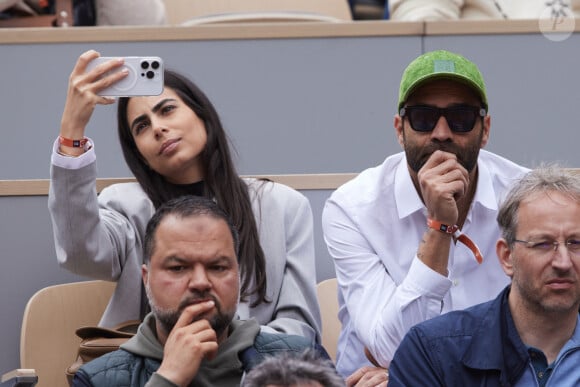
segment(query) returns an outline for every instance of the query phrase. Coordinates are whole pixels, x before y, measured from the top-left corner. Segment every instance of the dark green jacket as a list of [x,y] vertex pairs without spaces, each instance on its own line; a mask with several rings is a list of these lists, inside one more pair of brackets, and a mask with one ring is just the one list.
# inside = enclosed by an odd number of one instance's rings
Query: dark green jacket
[[[196,376],[190,385],[197,387],[234,387],[240,384],[243,374],[261,362],[265,357],[288,351],[301,352],[310,348],[315,348],[321,356],[328,359],[328,355],[322,347],[301,336],[261,332],[258,324],[254,319],[244,321],[236,320],[232,322],[229,337],[220,345],[217,356],[210,361],[203,360]],[[131,387],[171,387],[175,385],[156,373],[162,361],[163,349],[155,334],[155,319],[151,313],[139,327],[138,333],[118,350],[105,355],[86,364],[76,372],[72,387],[112,387],[116,386]]]

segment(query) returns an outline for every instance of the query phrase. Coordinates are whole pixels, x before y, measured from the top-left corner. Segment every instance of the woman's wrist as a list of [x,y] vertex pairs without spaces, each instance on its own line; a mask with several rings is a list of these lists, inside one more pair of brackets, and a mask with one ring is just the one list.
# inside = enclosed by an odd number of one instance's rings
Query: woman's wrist
[[76,157],[83,154],[87,150],[88,138],[84,137],[76,138],[70,138],[59,134],[58,143],[59,141],[58,153],[64,156]]

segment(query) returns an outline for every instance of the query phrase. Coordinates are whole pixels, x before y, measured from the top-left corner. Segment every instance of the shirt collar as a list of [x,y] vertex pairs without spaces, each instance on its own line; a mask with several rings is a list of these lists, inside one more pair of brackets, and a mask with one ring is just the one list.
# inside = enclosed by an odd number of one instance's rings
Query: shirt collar
[[574,349],[579,348],[580,346],[580,313],[577,320],[575,329],[571,337],[564,345],[560,351],[555,361],[555,362],[568,351]]
[[485,162],[481,161],[481,157],[478,160],[478,176],[477,187],[473,202],[478,203],[484,207],[490,210],[497,211],[498,209],[497,196],[495,192],[492,176],[490,171],[488,167]]
[[401,160],[395,171],[394,187],[395,201],[397,208],[397,212],[400,219],[404,218],[416,212],[425,208],[425,207],[419,195],[416,190],[411,178],[408,168],[406,156],[404,156]]

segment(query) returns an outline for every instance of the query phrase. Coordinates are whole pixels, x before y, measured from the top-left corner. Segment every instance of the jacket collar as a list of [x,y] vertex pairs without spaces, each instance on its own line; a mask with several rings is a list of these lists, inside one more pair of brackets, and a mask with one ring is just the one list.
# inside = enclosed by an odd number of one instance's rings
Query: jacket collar
[[491,302],[488,311],[483,317],[480,325],[475,331],[470,344],[464,354],[461,362],[467,367],[480,370],[499,370],[502,384],[514,384],[524,372],[529,361],[529,356],[526,346],[521,340],[515,326],[508,304],[508,297],[511,286],[507,286],[496,299]]

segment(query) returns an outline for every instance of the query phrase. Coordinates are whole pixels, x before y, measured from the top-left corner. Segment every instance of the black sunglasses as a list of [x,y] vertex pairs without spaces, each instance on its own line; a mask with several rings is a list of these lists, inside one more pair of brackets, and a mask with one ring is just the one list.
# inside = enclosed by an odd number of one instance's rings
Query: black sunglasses
[[433,130],[441,116],[444,116],[451,131],[456,132],[465,133],[470,131],[474,128],[477,118],[486,116],[486,109],[480,107],[465,105],[460,105],[444,108],[440,108],[432,106],[420,105],[416,106],[409,106],[401,108],[399,114],[402,117],[408,117],[409,122],[412,129],[419,132],[429,132]]

